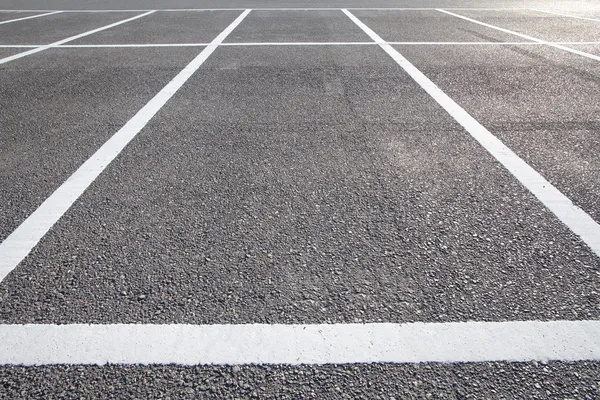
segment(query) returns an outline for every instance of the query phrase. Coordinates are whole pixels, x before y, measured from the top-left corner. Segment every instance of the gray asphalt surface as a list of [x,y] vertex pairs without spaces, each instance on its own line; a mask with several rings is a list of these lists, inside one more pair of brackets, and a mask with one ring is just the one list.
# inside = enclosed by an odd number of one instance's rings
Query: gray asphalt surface
[[334,366],[330,365],[293,367],[279,366],[244,366],[228,367],[208,366],[190,367],[168,366],[143,367],[133,366],[115,366],[93,367],[68,366],[0,369],[0,382],[4,382],[4,394],[8,397],[79,399],[84,398],[211,398],[218,399],[255,398],[278,399],[477,399],[594,399],[600,396],[598,382],[600,364],[588,362],[576,363],[536,363],[506,363],[393,365],[385,364]]
[[[429,321],[596,320],[600,318],[600,259],[455,122],[379,46],[221,46],[108,167],[14,271],[0,283],[0,323],[317,323]],[[0,398],[490,398],[494,399],[547,398],[593,399],[600,397],[600,362],[286,366],[57,366],[35,367],[0,366]],[[0,240],[5,238],[80,165],[203,49],[199,47],[50,49],[0,66]],[[445,92],[591,216],[600,222],[599,68],[599,62],[542,45],[409,45],[395,47]],[[225,42],[290,42],[369,41],[368,37],[339,11],[253,11]],[[236,11],[162,12],[72,42],[76,44],[171,43],[211,42],[240,12]],[[517,37],[433,11],[364,11],[354,13],[387,41],[524,41]],[[65,13],[0,26],[0,44],[46,44],[136,15],[136,13]],[[550,41],[597,41],[600,23],[527,12],[462,10],[457,13]],[[5,0],[0,9],[282,7],[275,1],[93,1],[55,0],[43,2]],[[371,7],[551,7],[544,1],[377,1]],[[578,15],[600,16],[593,1],[564,1],[559,7]],[[285,2],[286,7],[357,7],[364,1]],[[0,47],[0,58],[26,50]],[[597,45],[570,45],[600,55]],[[22,17],[29,14],[0,13],[0,20]]]
[[408,46],[397,48],[440,87],[552,183],[596,220],[600,222],[600,160],[598,156],[600,149],[600,116],[596,100],[600,91],[600,65],[597,61],[545,46],[528,46],[476,47],[445,48],[438,46],[430,46],[425,50]]
[[244,23],[229,36],[225,42],[370,42],[369,37],[345,15],[338,11],[257,11],[252,13],[245,19]]
[[38,14],[40,13],[28,12],[2,12],[4,13],[0,13],[0,22],[5,21],[17,19],[34,15]]
[[519,10],[486,11],[460,10],[458,14],[472,18],[476,20],[535,37],[539,39],[550,41],[596,41],[600,40],[600,31],[598,28],[598,22],[554,15],[527,10]]
[[571,45],[573,48],[582,51],[599,56],[600,56],[600,45]]
[[561,0],[559,4],[545,0],[485,0],[371,0],[367,3],[363,0],[290,0],[283,3],[277,0],[171,0],[167,2],[160,0],[48,0],[41,2],[37,0],[3,0],[2,7],[7,10],[35,10],[48,8],[54,10],[84,10],[139,9],[173,9],[190,8],[194,9],[217,8],[310,8],[383,7],[405,7],[412,8],[431,7],[435,8],[446,7],[509,8],[550,7],[560,9],[573,10],[583,13],[598,12],[598,5],[596,0]]
[[5,280],[0,315],[5,323],[53,322],[150,323],[276,323],[450,321],[473,320],[582,319],[598,318],[596,289],[600,286],[600,261],[505,171],[376,46],[302,48],[221,48],[162,110],[123,155],[110,167],[19,268]]
[[8,57],[13,55],[24,51],[28,49],[20,48],[0,48],[0,58]]
[[129,18],[136,14],[120,12],[122,13],[81,13],[75,18],[69,13],[61,13],[52,15],[45,17],[26,20],[8,24],[0,25],[0,44],[7,45],[14,45],[18,44],[27,45],[42,45],[51,43],[122,20]]
[[0,105],[2,120],[0,143],[0,181],[3,189],[0,193],[0,238],[4,239],[117,130],[161,89],[188,62],[199,52],[199,48],[185,48],[167,49],[155,48],[151,49],[87,49],[80,51],[61,49],[48,50],[37,55],[16,60],[0,66]]
[[111,29],[73,41],[72,44],[121,44],[132,43],[136,44],[145,43],[209,43],[239,15],[240,11],[233,10],[231,11],[174,12],[156,13],[125,24],[120,29]]
[[[522,40],[511,35],[450,16],[434,10],[415,11],[401,10],[353,10],[353,14],[356,16],[386,41],[403,42],[513,42]],[[427,29],[422,28],[427,25]]]

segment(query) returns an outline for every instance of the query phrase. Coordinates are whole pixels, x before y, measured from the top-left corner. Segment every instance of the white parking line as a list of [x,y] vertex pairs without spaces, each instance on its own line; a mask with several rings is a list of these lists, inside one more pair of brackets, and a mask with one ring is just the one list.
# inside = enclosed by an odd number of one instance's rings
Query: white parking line
[[[219,46],[338,46],[375,45],[380,44],[375,42],[230,42],[223,43]],[[127,48],[164,47],[197,47],[206,46],[210,43],[147,43],[143,44],[93,44],[67,45],[55,46],[62,48]],[[543,46],[547,44],[532,42],[384,42],[393,45],[400,45],[417,46],[421,45],[430,46],[484,46],[489,45],[496,46],[500,45],[509,46],[519,46],[526,45]],[[554,42],[554,44],[598,45],[600,45],[600,42]],[[0,45],[0,48],[5,47],[38,47],[36,46],[24,46],[14,45],[4,46]]]
[[[339,11],[341,8],[329,7],[305,7],[303,8],[285,7],[273,8],[254,8],[253,11]],[[410,11],[432,11],[437,9],[433,7],[356,7],[354,8],[350,7],[349,10],[360,10],[383,11],[391,10]],[[58,10],[66,13],[103,13],[126,12],[140,12],[151,11],[147,9],[82,9],[78,10],[68,9]],[[154,9],[158,12],[190,12],[213,11],[242,11],[246,8],[180,8],[168,8],[164,9]],[[458,10],[479,10],[483,11],[487,10],[491,11],[512,10],[526,10],[529,8],[520,7],[514,8],[502,7],[498,8],[462,7],[449,7],[445,9]],[[0,10],[0,12],[42,12],[57,11],[57,10],[24,9],[20,10]]]
[[383,323],[361,324],[283,325],[254,324],[242,325],[152,325],[133,324],[91,325],[76,324],[66,325],[0,325],[0,365],[82,364],[86,365],[123,364],[172,364],[189,365],[212,364],[228,365],[243,364],[336,364],[386,362],[391,363],[521,361],[559,360],[564,361],[600,360],[600,321],[511,321],[502,322],[412,323],[405,324]]
[[44,14],[40,14],[31,16],[24,17],[10,20],[2,21],[1,20],[0,25],[16,22],[26,20],[42,17],[57,14],[63,12],[61,11],[52,11],[54,12],[49,12]]
[[195,72],[233,30],[248,14],[251,10],[246,10],[239,16],[204,49],[156,95],[99,149],[86,161],[18,227],[0,245],[0,281],[4,279],[27,255],[38,242],[71,206],[87,188],[107,166],[145,126],[150,120]]
[[596,18],[586,17],[568,14],[540,9],[530,9],[530,10],[538,12],[550,14],[565,17],[577,19],[587,20],[591,21],[600,22],[600,19]]
[[529,40],[542,44],[543,44],[586,57],[600,62],[600,56],[595,55],[578,50],[574,49],[550,42],[517,32],[482,22],[474,19],[441,9],[437,9],[437,11],[480,25],[493,29],[517,36]]
[[[136,44],[68,44],[52,47],[57,48],[141,48],[164,47],[205,47],[211,43],[140,43]],[[374,42],[230,42],[226,43],[221,43],[220,46],[346,46],[367,45],[371,46],[381,44]],[[545,46],[545,43],[529,42],[397,42],[391,41],[386,43],[393,45],[414,46],[488,46],[521,46],[525,45],[534,46]],[[551,42],[552,44],[575,45],[600,45],[600,42]],[[44,45],[0,45],[0,48],[36,48]]]
[[[261,42],[231,42],[227,43],[221,43],[220,46],[314,46],[323,45],[327,46],[336,45],[342,46],[355,45],[373,45],[373,42]],[[210,43],[171,43],[167,44],[159,43],[154,44],[102,44],[68,45],[58,46],[62,48],[119,48],[128,47],[132,48],[141,47],[193,47],[206,46]]]
[[55,42],[51,44],[41,46],[31,50],[20,53],[7,57],[0,59],[0,64],[2,64],[37,53],[75,40],[122,24],[138,19],[151,14],[156,11],[150,11],[145,13],[114,23],[89,31]]
[[572,231],[582,239],[596,255],[600,256],[600,225],[562,193],[510,149],[439,88],[428,78],[388,43],[382,43],[382,38],[351,13],[344,8],[343,12],[388,53],[397,64],[401,67],[441,106],[459,123],[491,154],[516,178],[532,193]]

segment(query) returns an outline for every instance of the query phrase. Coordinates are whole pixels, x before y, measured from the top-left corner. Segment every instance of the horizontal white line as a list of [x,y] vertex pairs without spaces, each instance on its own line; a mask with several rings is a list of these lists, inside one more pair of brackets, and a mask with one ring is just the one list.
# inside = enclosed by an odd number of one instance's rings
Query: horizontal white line
[[548,42],[544,40],[514,31],[493,25],[461,15],[455,13],[440,9],[438,11],[473,23],[493,29],[520,37],[524,39],[533,41],[538,43],[543,44],[575,54],[598,61],[600,61],[600,56],[592,54],[575,49],[559,44]]
[[91,325],[76,324],[68,325],[0,325],[0,365],[14,365],[82,364],[86,365],[123,364],[176,364],[189,365],[212,364],[226,365],[245,364],[334,364],[382,362],[393,363],[519,361],[561,360],[566,361],[600,360],[600,321],[513,321],[509,322],[410,323],[406,324],[383,323],[363,324],[287,325],[250,324],[246,325],[145,325],[137,324]]
[[174,43],[170,44],[85,44],[67,45],[55,46],[58,48],[135,48],[158,47],[200,47],[207,46],[211,43]]
[[[222,43],[218,46],[307,46],[330,45],[372,45],[375,43],[369,42],[261,42],[254,43],[252,42],[233,42],[231,43]],[[72,45],[56,46],[63,48],[111,48],[128,47],[132,48],[139,47],[197,47],[210,45],[207,43],[176,43],[164,44],[94,44]]]
[[50,12],[43,14],[36,15],[19,18],[10,20],[2,21],[0,21],[0,25],[16,22],[26,20],[42,17],[57,14],[62,12],[60,11],[53,11],[55,12]]
[[569,45],[573,44],[578,45],[593,45],[600,44],[600,41],[592,41],[590,42],[546,42],[542,43],[534,42],[386,42],[387,44],[396,45]]
[[596,18],[587,17],[568,14],[558,12],[539,9],[530,9],[533,11],[550,14],[558,16],[577,19],[593,21],[598,22],[600,22],[600,19]]
[[[384,43],[392,45],[404,45],[417,46],[421,45],[430,46],[430,45],[439,46],[447,45],[454,46],[474,46],[499,45],[510,46],[533,45],[542,46],[554,44],[567,45],[600,45],[600,41],[594,42],[550,42],[546,43],[530,42],[250,42],[246,43],[242,42],[237,42],[223,43],[218,46],[322,46],[345,46],[368,45],[376,45]],[[48,47],[57,48],[137,48],[162,47],[201,47],[208,46],[209,43],[144,43],[140,44],[83,44],[48,45]],[[0,45],[0,48],[36,48],[44,45]]]
[[[88,12],[92,13],[113,12],[140,12],[151,11],[148,9],[109,9],[71,10],[67,9],[63,10],[0,10],[0,12],[40,12],[59,11],[69,13],[84,13]],[[407,11],[433,11],[437,9],[432,7],[359,7],[355,8],[346,8],[350,10],[371,10],[375,11],[379,10],[384,11],[392,10]],[[246,9],[244,8],[184,8],[180,9],[152,9],[158,12],[186,12],[209,11],[241,11]],[[312,7],[305,8],[252,8],[253,11],[334,11],[339,11],[341,8],[325,7],[318,8]],[[466,8],[444,8],[452,10],[479,10],[483,11],[488,10],[492,11],[507,10],[526,10],[529,8]]]

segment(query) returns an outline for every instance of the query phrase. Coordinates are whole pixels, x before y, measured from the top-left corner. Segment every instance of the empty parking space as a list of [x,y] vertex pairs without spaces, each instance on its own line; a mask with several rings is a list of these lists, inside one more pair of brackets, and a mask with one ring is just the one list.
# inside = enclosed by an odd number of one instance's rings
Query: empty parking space
[[404,46],[398,49],[446,92],[571,199],[595,219],[600,222],[600,179],[598,173],[600,165],[597,155],[600,150],[600,143],[597,133],[600,122],[596,99],[599,91],[600,63],[559,50],[538,46],[488,47],[475,51],[471,48],[455,48],[451,49],[434,46],[425,50]]
[[274,323],[379,322],[597,318],[593,292],[598,284],[598,259],[477,144],[377,47],[329,47],[313,48],[223,48],[211,58],[158,115],[32,253],[1,285],[6,298],[0,312],[5,323],[47,322],[244,323]]
[[0,127],[0,178],[3,189],[0,193],[0,237],[4,239],[92,154],[103,143],[130,118],[200,50],[196,48],[183,49],[86,49],[75,52],[65,49],[56,49],[5,64],[0,71],[0,103],[2,110],[2,123]]
[[515,42],[515,37],[511,35],[454,18],[434,10],[352,10],[352,13],[373,30],[386,41],[405,42]]
[[475,19],[482,22],[528,35],[547,41],[562,42],[593,41],[600,41],[600,22],[579,19],[545,13],[532,10],[453,10],[454,13]]
[[135,44],[162,43],[209,43],[238,16],[242,11],[209,11],[187,12],[157,12],[144,18],[72,42],[72,44],[124,44],[131,43]]
[[254,11],[245,20],[227,39],[226,42],[358,42],[369,41],[368,37],[358,28],[339,10],[328,10],[324,11],[314,10],[306,11],[298,10],[290,11]]
[[[232,2],[187,4],[174,0],[155,5],[88,1],[85,5],[49,0],[46,10],[0,14],[0,397],[39,398],[135,397],[230,398],[597,398],[600,322],[600,182],[598,101],[600,66],[598,6],[587,0],[566,4],[455,0],[440,2],[376,2],[368,6],[401,6],[405,9],[303,9],[333,4]],[[130,11],[75,12],[72,8],[126,8]],[[238,10],[204,8],[236,6]]]
[[49,44],[66,38],[129,18],[142,13],[120,12],[112,12],[110,13],[61,13],[39,18],[26,20],[8,24],[0,25],[0,44],[7,45],[29,44],[42,45]]

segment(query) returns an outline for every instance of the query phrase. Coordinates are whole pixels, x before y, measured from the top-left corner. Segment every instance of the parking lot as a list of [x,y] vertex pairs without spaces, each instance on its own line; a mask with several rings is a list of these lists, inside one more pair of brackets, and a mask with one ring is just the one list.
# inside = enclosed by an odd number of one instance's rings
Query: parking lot
[[495,7],[488,0],[487,7],[396,7],[334,6],[197,8],[137,7],[124,10],[36,9],[0,13],[0,397],[145,398],[170,397],[346,398],[600,398],[600,7]]

